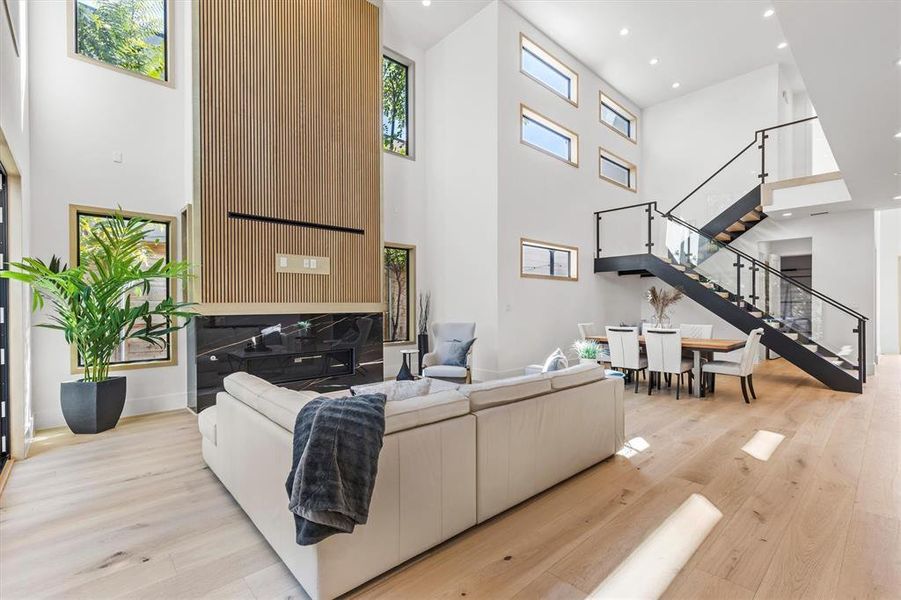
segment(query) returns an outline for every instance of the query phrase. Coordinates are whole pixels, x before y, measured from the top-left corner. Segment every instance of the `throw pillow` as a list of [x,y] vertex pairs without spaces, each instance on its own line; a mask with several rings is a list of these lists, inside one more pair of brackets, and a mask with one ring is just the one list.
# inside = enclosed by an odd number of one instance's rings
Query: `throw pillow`
[[388,402],[399,401],[429,394],[431,384],[431,380],[426,378],[410,381],[388,381],[380,383],[357,386],[350,387],[352,395],[360,395],[381,393],[385,395]]
[[568,360],[559,347],[547,358],[543,366],[542,371],[544,373],[561,370],[568,368]]
[[470,348],[476,339],[465,341],[455,340],[443,341],[438,344],[435,350],[439,365],[446,366],[466,367],[466,358]]

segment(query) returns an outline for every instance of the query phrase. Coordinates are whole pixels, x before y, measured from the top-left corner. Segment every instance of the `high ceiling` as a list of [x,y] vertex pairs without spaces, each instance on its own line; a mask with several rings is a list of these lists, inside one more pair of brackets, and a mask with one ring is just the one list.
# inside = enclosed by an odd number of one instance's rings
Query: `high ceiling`
[[[763,18],[764,11],[773,6],[768,2],[740,0],[730,1],[709,1],[649,0],[645,1],[511,0],[510,4],[522,15],[624,94],[642,107],[650,106],[777,62],[792,64],[791,50],[776,48],[784,40],[777,17]],[[653,57],[660,61],[654,67],[648,63]],[[620,35],[621,28],[628,28],[628,35]],[[680,83],[678,90],[671,87],[674,82]]]
[[422,50],[428,49],[473,16],[488,4],[491,0],[432,0],[430,6],[423,6],[421,0],[383,0],[383,17],[388,27],[397,32],[403,32],[405,37],[416,47]]
[[806,2],[796,1],[776,1],[777,15],[792,46],[799,70],[820,118],[821,123],[853,199],[855,208],[872,208],[901,207],[901,201],[893,199],[901,193],[901,139],[893,137],[901,130],[901,21],[901,2],[868,1],[848,2],[826,1]]

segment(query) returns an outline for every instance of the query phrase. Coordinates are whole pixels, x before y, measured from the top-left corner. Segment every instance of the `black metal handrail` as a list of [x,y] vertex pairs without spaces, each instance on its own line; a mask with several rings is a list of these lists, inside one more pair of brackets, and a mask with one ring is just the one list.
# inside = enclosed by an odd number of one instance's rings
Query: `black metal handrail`
[[761,129],[755,131],[754,139],[743,148],[734,156],[682,199],[665,213],[668,216],[672,215],[673,211],[682,205],[724,170],[755,145],[759,143],[758,149],[761,151],[761,171],[758,176],[761,184],[765,182],[765,179],[768,174],[765,171],[765,157],[767,132],[819,119],[817,116],[813,116]]

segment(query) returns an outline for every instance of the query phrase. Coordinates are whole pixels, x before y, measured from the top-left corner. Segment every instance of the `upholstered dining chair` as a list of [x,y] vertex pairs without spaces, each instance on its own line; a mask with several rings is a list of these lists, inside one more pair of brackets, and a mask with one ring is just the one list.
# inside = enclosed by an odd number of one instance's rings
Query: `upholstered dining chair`
[[[584,323],[578,323],[579,339],[585,339],[589,337],[601,335],[602,333],[594,322],[588,322]],[[600,351],[598,357],[598,362],[606,363],[610,363],[609,344],[600,344]]]
[[644,332],[649,377],[648,388],[648,396],[652,393],[656,382],[659,388],[660,377],[677,375],[676,394],[676,399],[680,398],[681,387],[683,382],[683,373],[689,373],[688,384],[689,393],[692,393],[692,376],[693,360],[682,357],[681,341],[682,337],[680,329],[670,329],[648,328]]
[[745,402],[749,404],[748,388],[753,399],[757,399],[753,384],[753,372],[758,354],[761,338],[765,329],[759,328],[752,330],[749,334],[739,362],[720,360],[712,360],[701,365],[702,374],[710,376],[709,389],[713,389],[715,385],[715,378],[716,374],[740,377],[742,391]]
[[612,368],[621,369],[633,376],[635,381],[635,392],[638,392],[639,379],[638,374],[646,370],[648,365],[647,358],[640,355],[639,340],[639,331],[637,327],[618,327],[609,326],[605,328],[609,348]]
[[466,342],[475,338],[475,330],[476,324],[472,322],[448,322],[446,323],[434,323],[432,327],[432,333],[434,340],[433,351],[425,354],[422,361],[423,367],[422,376],[430,378],[460,383],[471,383],[471,360],[472,348],[470,347],[466,357],[464,366],[446,365],[440,364],[437,349],[442,342],[449,342],[453,341]]

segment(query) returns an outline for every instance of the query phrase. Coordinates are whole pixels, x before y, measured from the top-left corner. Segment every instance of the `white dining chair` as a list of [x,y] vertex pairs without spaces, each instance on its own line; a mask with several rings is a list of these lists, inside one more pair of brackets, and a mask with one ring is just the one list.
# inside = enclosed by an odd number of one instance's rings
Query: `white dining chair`
[[741,387],[745,402],[749,404],[748,388],[753,399],[757,399],[753,384],[753,372],[758,354],[761,338],[765,329],[760,328],[752,330],[749,334],[739,362],[720,360],[715,360],[702,364],[701,369],[703,374],[708,374],[710,378],[709,388],[712,392],[715,387],[715,375],[719,374],[739,377],[741,381]]
[[681,333],[681,337],[685,338],[706,339],[712,339],[713,335],[713,324],[680,324],[679,328]]
[[634,378],[635,382],[635,392],[638,392],[638,375],[646,370],[648,365],[646,358],[640,355],[638,327],[620,327],[608,326],[605,328],[610,354],[610,360],[612,368],[621,369]]
[[682,335],[679,329],[662,329],[648,328],[645,333],[645,344],[649,377],[648,388],[648,394],[650,395],[656,383],[660,388],[660,379],[665,376],[677,375],[676,399],[680,398],[681,387],[683,382],[683,374],[688,373],[688,385],[689,393],[692,394],[692,378],[693,360],[682,357],[682,350],[681,343]]

